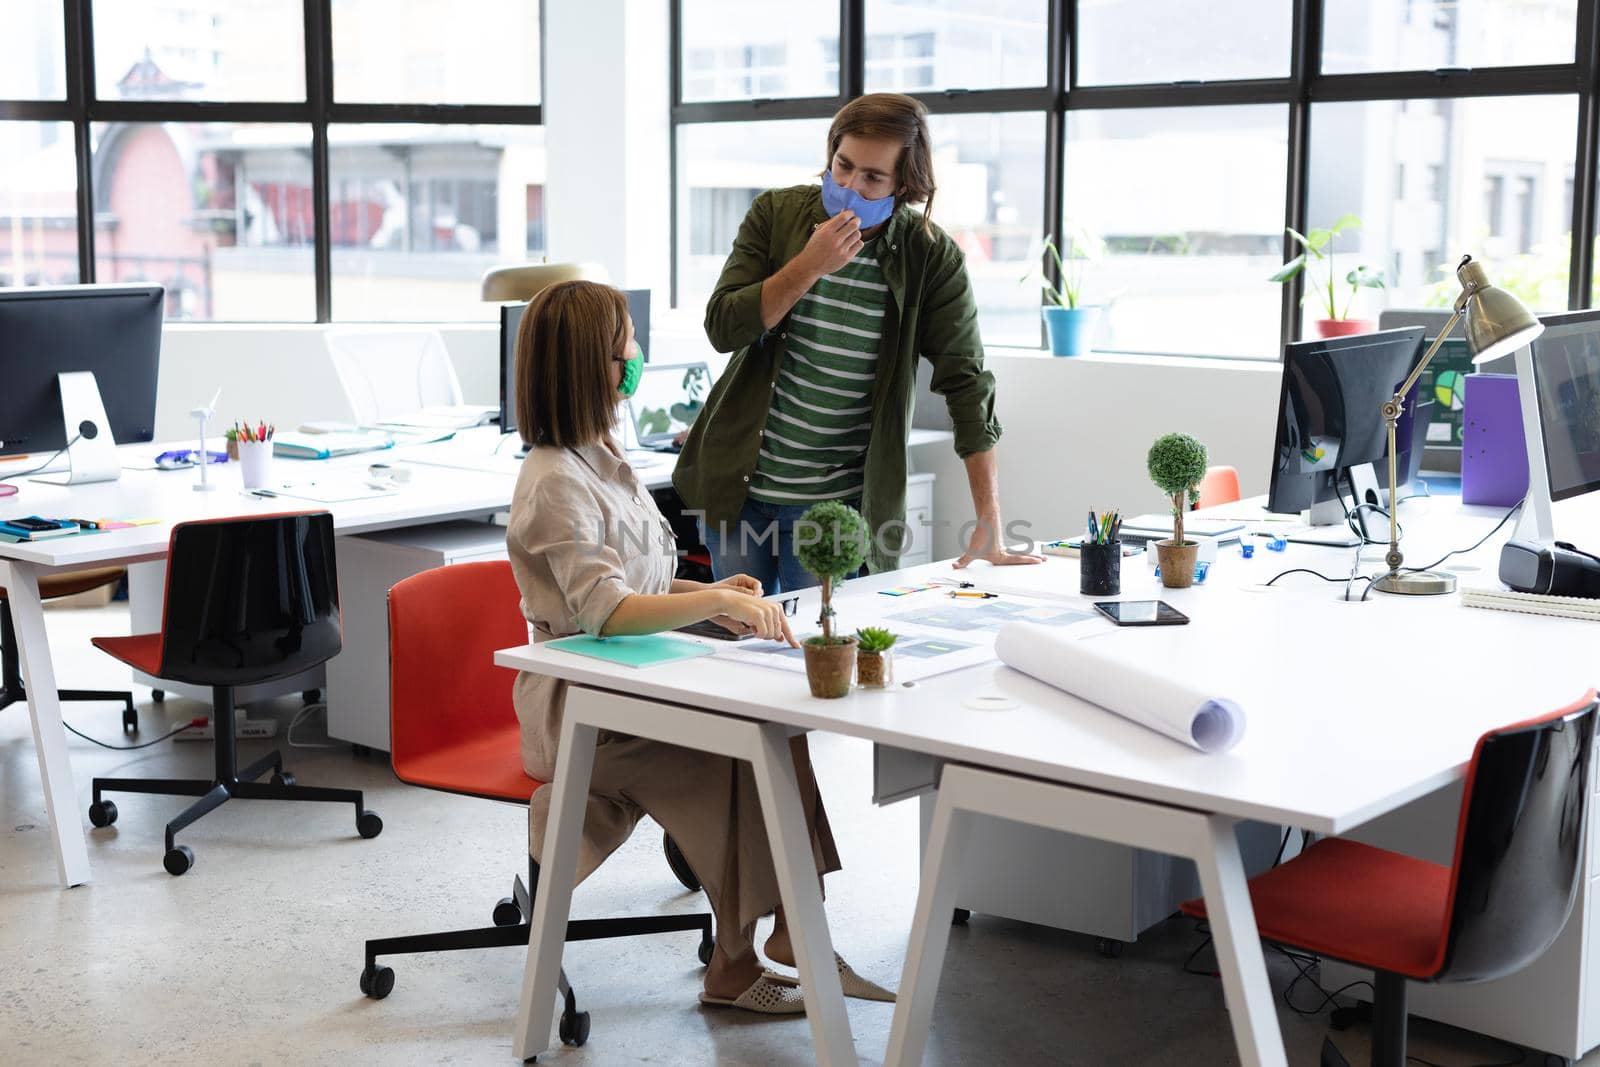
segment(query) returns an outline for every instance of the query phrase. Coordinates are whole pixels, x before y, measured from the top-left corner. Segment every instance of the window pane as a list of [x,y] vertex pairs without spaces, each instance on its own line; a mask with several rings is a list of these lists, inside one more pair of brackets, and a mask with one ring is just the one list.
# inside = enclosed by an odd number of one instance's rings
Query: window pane
[[1069,112],[1065,164],[1065,218],[1105,240],[1105,256],[1087,266],[1084,282],[1086,302],[1105,306],[1096,347],[1107,350],[1272,358],[1279,346],[1280,292],[1264,281],[1280,263],[1287,156],[1287,108],[1276,105]]
[[110,100],[297,101],[305,99],[303,18],[305,5],[299,0],[210,0],[204,3],[175,3],[170,0],[116,0],[93,5],[93,22],[97,97]]
[[333,93],[339,102],[385,103],[534,105],[541,102],[540,0],[475,0],[467,5],[446,0],[332,0]]
[[1042,230],[1045,118],[1036,112],[999,115],[934,116],[932,123],[937,189],[931,218],[949,233],[966,254],[966,266],[978,305],[983,340],[989,344],[1039,345],[1041,333],[1039,289],[1032,279],[1018,281],[1029,272]]
[[1042,86],[1047,81],[1048,6],[1045,0],[870,0],[866,7],[865,90],[919,92],[953,88],[976,89]]
[[63,7],[59,0],[11,0],[0,6],[0,41],[9,42],[4,63],[0,63],[0,99],[63,99],[65,95]]
[[1182,80],[1227,80],[1289,76],[1293,4],[1287,0],[1232,0],[1228,3],[1200,3],[1193,0],[1085,0],[1079,5],[1078,80],[1083,85],[1166,83]]
[[312,320],[315,316],[312,235],[310,132],[308,126],[217,123],[97,123],[92,126],[97,281],[105,282],[156,282],[168,288],[167,318],[207,320]]
[[678,126],[679,269],[677,306],[702,312],[750,204],[761,191],[816,181],[827,158],[827,120],[802,120],[684,125]]
[[1360,4],[1331,2],[1325,6],[1322,70],[1327,73],[1436,69],[1442,67],[1485,67],[1574,62],[1578,0],[1417,0],[1369,0]]
[[330,126],[330,216],[332,251],[332,312],[337,320],[490,320],[494,307],[480,301],[480,278],[492,264],[541,258],[546,251],[543,209],[546,165],[542,127],[397,124]]
[[67,123],[0,122],[0,158],[7,162],[0,170],[0,286],[76,283],[80,279],[77,247],[76,166],[71,124]]
[[[1465,252],[1483,260],[1491,280],[1542,312],[1567,307],[1577,103],[1571,96],[1335,103],[1313,106],[1307,224],[1323,228],[1347,213],[1360,217],[1360,229],[1335,238],[1334,275],[1340,279],[1361,264],[1382,273],[1387,288],[1351,294],[1349,285],[1335,285],[1336,311],[1374,320],[1383,307],[1447,307],[1458,293],[1453,267]],[[1310,321],[1326,317],[1326,274],[1318,266],[1313,276],[1324,281],[1306,300],[1304,332],[1310,336]],[[1385,176],[1404,174],[1399,183]]]
[[681,50],[682,96],[684,102],[837,95],[839,91],[839,10],[837,5],[796,5],[785,0],[681,0],[682,38]]

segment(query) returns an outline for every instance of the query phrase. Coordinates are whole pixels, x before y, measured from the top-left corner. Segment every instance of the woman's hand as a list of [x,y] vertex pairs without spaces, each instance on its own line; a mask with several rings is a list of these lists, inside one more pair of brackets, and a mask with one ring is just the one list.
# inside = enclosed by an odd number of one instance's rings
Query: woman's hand
[[758,598],[764,596],[764,589],[761,582],[748,574],[737,574],[710,584],[712,588],[723,588],[743,593]]
[[751,632],[764,639],[784,642],[792,647],[800,647],[791,631],[781,606],[778,602],[765,600],[734,589],[727,589],[724,594],[721,614],[725,615],[748,627]]

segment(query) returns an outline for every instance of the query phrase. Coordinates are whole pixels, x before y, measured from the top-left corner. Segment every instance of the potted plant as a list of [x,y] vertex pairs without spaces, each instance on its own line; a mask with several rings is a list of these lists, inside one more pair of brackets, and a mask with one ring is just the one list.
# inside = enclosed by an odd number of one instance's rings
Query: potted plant
[[893,661],[891,649],[897,640],[897,635],[884,628],[876,627],[865,627],[857,630],[857,656],[856,667],[858,684],[865,688],[885,689],[893,684]]
[[[1058,247],[1052,234],[1044,239],[1044,251],[1055,268],[1060,285],[1052,285],[1047,274],[1039,280],[1048,303],[1043,309],[1052,354],[1058,356],[1075,356],[1087,353],[1091,348],[1100,307],[1081,304],[1086,264],[1102,255],[1103,242],[1080,226],[1069,223],[1063,245]],[[1022,281],[1027,282],[1032,275],[1025,275]]]
[[238,443],[239,437],[239,430],[236,422],[234,427],[225,430],[226,448],[227,457],[231,461],[239,461]]
[[[1320,337],[1336,337],[1372,332],[1376,326],[1372,320],[1351,318],[1350,313],[1356,293],[1362,288],[1379,289],[1385,285],[1382,273],[1361,264],[1343,276],[1349,290],[1342,312],[1337,305],[1336,276],[1333,258],[1333,242],[1342,233],[1360,228],[1361,220],[1357,215],[1347,214],[1338,219],[1331,227],[1314,229],[1304,236],[1292,228],[1285,230],[1301,247],[1301,253],[1283,265],[1269,280],[1278,283],[1285,283],[1303,271],[1307,274],[1306,297],[1315,293],[1327,317],[1316,320],[1315,325]],[[1317,276],[1313,276],[1314,263]]]
[[1187,499],[1195,496],[1206,472],[1207,450],[1198,440],[1184,433],[1170,433],[1156,439],[1147,456],[1147,468],[1153,483],[1170,498],[1174,522],[1173,537],[1155,542],[1163,585],[1168,588],[1187,588],[1192,584],[1199,544],[1186,538],[1183,525]]
[[796,554],[802,565],[821,581],[821,634],[807,638],[803,644],[808,682],[813,696],[824,698],[841,698],[849,693],[854,674],[857,639],[850,635],[835,635],[833,625],[835,614],[832,604],[833,586],[856,572],[864,560],[867,541],[866,522],[855,509],[834,500],[812,505],[797,524],[795,534]]

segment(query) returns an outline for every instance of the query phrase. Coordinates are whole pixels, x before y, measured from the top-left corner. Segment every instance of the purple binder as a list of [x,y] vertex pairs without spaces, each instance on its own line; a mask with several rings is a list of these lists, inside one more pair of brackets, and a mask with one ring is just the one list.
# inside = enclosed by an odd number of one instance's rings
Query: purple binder
[[1463,403],[1463,430],[1461,460],[1462,503],[1509,507],[1521,500],[1528,490],[1529,472],[1517,378],[1511,374],[1472,373],[1466,376]]

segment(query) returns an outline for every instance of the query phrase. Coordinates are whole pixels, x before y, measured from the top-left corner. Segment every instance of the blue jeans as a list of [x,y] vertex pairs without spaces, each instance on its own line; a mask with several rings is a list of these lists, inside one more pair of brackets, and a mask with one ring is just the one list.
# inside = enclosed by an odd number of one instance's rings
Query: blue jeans
[[767,596],[813,587],[821,583],[799,563],[794,551],[794,527],[811,505],[778,505],[747,499],[736,523],[720,529],[701,521],[701,538],[709,552],[714,576],[719,581],[736,574],[748,574],[761,581]]

